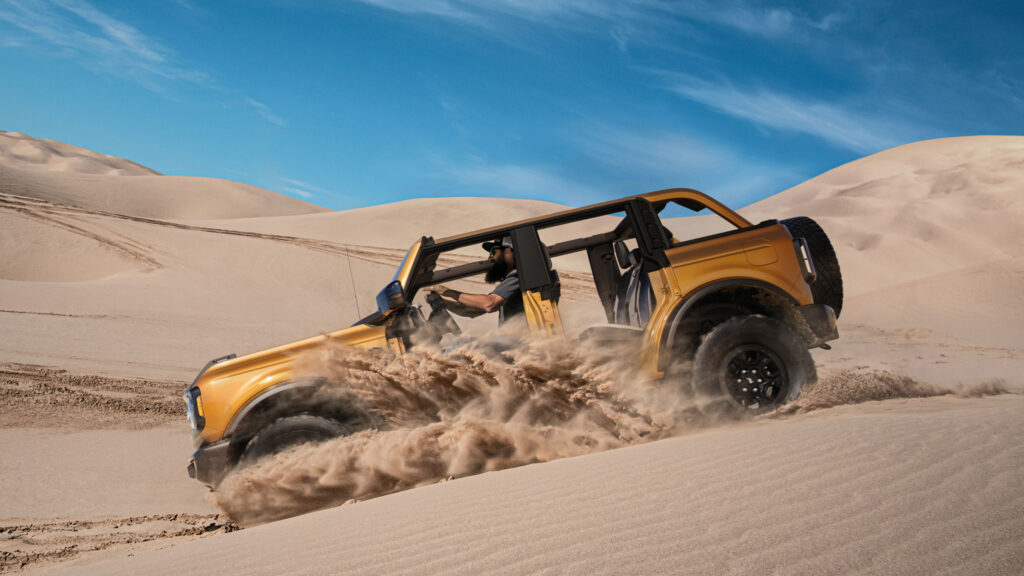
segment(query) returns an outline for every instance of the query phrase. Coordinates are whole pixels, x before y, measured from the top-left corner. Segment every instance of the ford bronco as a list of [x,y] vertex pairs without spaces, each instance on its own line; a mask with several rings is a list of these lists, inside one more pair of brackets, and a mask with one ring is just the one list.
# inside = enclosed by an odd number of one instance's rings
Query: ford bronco
[[[348,328],[238,357],[232,354],[208,362],[184,394],[196,449],[187,466],[190,476],[214,489],[235,466],[301,443],[335,437],[366,426],[356,412],[304,402],[325,380],[296,377],[293,371],[298,355],[330,342],[366,349],[379,348],[401,355],[423,341],[423,332],[459,331],[447,310],[434,302],[428,320],[413,301],[418,292],[433,285],[479,275],[490,267],[486,259],[445,268],[438,267],[438,257],[448,252],[510,236],[523,294],[525,322],[531,332],[550,337],[565,337],[559,309],[560,284],[550,259],[574,253],[586,254],[593,284],[609,324],[585,329],[578,338],[608,339],[635,346],[640,371],[669,385],[684,385],[711,395],[737,412],[763,413],[795,399],[803,387],[815,381],[817,375],[809,351],[839,337],[835,322],[842,309],[842,280],[834,250],[825,233],[813,220],[803,217],[754,224],[707,195],[690,189],[669,189],[629,197],[437,240],[426,236],[413,244],[391,280],[377,296],[377,310]],[[684,241],[676,240],[658,216],[670,203],[697,212],[708,210],[725,222],[726,232]],[[544,245],[540,231],[615,215],[615,226],[592,235]]]

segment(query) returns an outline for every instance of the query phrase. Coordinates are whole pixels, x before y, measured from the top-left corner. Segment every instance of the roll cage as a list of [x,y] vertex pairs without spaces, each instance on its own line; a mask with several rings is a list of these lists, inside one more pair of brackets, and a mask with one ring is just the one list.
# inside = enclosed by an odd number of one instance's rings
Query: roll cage
[[[425,235],[413,245],[397,271],[393,282],[400,283],[402,302],[411,302],[420,288],[482,274],[492,265],[487,259],[441,269],[437,268],[439,257],[445,253],[507,236],[511,237],[522,290],[539,292],[544,299],[557,300],[559,293],[558,277],[552,272],[551,258],[586,250],[598,293],[610,321],[614,314],[613,308],[616,289],[621,273],[615,263],[612,243],[635,238],[644,268],[650,273],[669,265],[664,251],[672,245],[672,238],[657,216],[671,202],[695,212],[709,209],[738,228],[751,227],[750,222],[707,195],[692,189],[675,188],[633,196],[437,240]],[[537,231],[622,212],[626,215],[613,230],[544,246]],[[379,310],[358,323],[378,324],[384,321],[394,310],[382,304]],[[378,302],[388,302],[383,292]]]

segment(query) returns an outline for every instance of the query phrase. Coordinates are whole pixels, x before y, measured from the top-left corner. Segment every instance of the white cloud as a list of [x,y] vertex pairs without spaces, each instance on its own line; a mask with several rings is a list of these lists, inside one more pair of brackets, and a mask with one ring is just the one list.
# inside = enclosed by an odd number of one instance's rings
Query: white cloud
[[568,28],[595,21],[602,22],[611,27],[611,34],[621,51],[628,46],[628,26],[633,25],[646,30],[676,28],[680,19],[726,27],[751,35],[778,39],[792,35],[795,31],[809,29],[826,29],[837,21],[830,15],[816,22],[784,8],[764,8],[742,0],[726,1],[689,0],[685,2],[668,2],[657,0],[624,0],[616,1],[594,0],[491,0],[487,2],[472,0],[358,0],[380,8],[411,15],[429,15],[494,29],[498,28],[498,21],[504,18],[518,19],[555,28]]
[[778,38],[789,34],[797,27],[804,23],[791,11],[778,8],[764,9],[751,7],[741,3],[700,3],[686,2],[679,5],[677,9],[679,14],[694,20],[715,24],[735,29],[751,35]]
[[837,147],[861,153],[872,153],[920,138],[918,131],[899,119],[884,118],[856,112],[850,104],[839,105],[763,89],[741,89],[725,83],[713,83],[687,76],[672,75],[669,90],[728,115],[747,120],[764,127],[814,136]]
[[632,129],[590,122],[585,127],[574,129],[573,139],[577,147],[588,155],[618,172],[614,180],[642,182],[652,188],[685,187],[696,188],[713,195],[727,204],[737,206],[779,191],[781,186],[791,185],[801,179],[799,171],[789,165],[777,162],[766,164],[732,149],[722,143],[675,132]]
[[332,197],[332,192],[308,183],[298,180],[281,177],[278,179],[285,184],[280,188],[285,191],[305,199],[311,199],[320,196]]
[[594,123],[587,123],[585,128],[575,130],[573,138],[577,146],[590,156],[608,165],[628,171],[670,176],[678,175],[688,171],[713,169],[727,162],[731,155],[706,142],[683,134],[661,131],[644,131],[640,132]]
[[630,40],[632,35],[632,31],[630,27],[626,25],[612,26],[610,33],[615,42],[620,52],[628,52]]
[[36,38],[77,58],[83,65],[109,73],[130,78],[153,90],[161,90],[163,81],[185,81],[203,84],[208,81],[205,74],[184,68],[174,63],[174,53],[130,24],[113,17],[84,0],[4,0],[0,7],[0,21],[5,21],[29,33]]
[[259,115],[272,124],[282,127],[287,126],[287,121],[272,113],[268,106],[258,101],[245,96],[244,100],[249,106],[256,110]]
[[561,203],[588,202],[596,196],[596,190],[564,178],[545,167],[509,164],[501,165],[491,165],[477,159],[472,165],[464,167],[450,167],[445,171],[462,184],[477,189],[482,196],[495,195],[510,197],[542,199]]
[[464,21],[480,23],[473,11],[461,6],[462,2],[458,0],[359,0],[364,3],[385,9],[401,13],[419,15],[423,14]]

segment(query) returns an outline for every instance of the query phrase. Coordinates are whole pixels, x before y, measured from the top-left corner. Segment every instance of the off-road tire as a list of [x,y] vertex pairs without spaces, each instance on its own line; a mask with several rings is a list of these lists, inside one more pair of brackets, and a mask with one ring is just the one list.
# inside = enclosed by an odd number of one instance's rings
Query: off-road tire
[[843,303],[843,288],[840,267],[833,247],[826,233],[813,219],[806,217],[795,217],[779,222],[788,229],[792,237],[797,238],[802,237],[806,239],[817,275],[816,280],[810,285],[814,299],[816,303],[825,304],[833,308],[837,319],[840,315]]
[[718,325],[704,338],[695,355],[692,375],[694,389],[720,399],[727,410],[747,414],[758,414],[768,412],[797,399],[803,387],[816,382],[816,370],[812,359],[804,343],[795,331],[779,321],[759,315],[733,318]]
[[281,452],[301,444],[320,442],[343,435],[345,429],[337,422],[324,417],[309,415],[299,415],[280,418],[256,434],[247,444],[240,460],[241,465],[251,464],[264,457]]

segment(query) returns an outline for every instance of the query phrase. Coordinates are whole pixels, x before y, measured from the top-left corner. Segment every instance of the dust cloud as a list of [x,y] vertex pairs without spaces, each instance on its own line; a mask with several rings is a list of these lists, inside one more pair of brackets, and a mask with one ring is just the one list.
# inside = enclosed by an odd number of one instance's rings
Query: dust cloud
[[[696,394],[679,379],[655,382],[638,375],[636,353],[563,340],[523,342],[509,348],[506,341],[483,338],[445,349],[421,346],[403,356],[331,345],[298,361],[298,375],[325,377],[329,383],[318,392],[317,402],[341,402],[367,412],[362,420],[374,426],[344,437],[278,454],[231,473],[210,497],[225,514],[242,525],[254,525],[352,501],[362,500],[443,480],[617,448],[737,422],[742,418],[716,400]],[[775,412],[784,416],[839,405],[887,398],[933,396],[952,392],[883,372],[871,374],[844,373],[807,388],[796,402]],[[1001,394],[1006,388],[997,382],[962,394]]]
[[628,354],[561,340],[525,342],[508,349],[505,340],[483,338],[447,350],[418,348],[404,355],[331,346],[301,360],[298,372],[325,377],[332,383],[321,388],[319,402],[357,401],[373,410],[370,418],[383,426],[263,459],[256,465],[231,474],[213,495],[216,504],[229,516],[244,524],[259,523],[356,499],[360,500],[441,480],[615,448],[672,435],[687,425],[701,425],[724,416],[683,408],[677,387],[659,385],[636,374],[636,350]]
[[894,374],[887,371],[864,372],[843,372],[823,378],[813,386],[808,386],[795,401],[776,410],[773,415],[777,416],[802,413],[841,405],[901,398],[920,398],[951,395],[967,398],[972,398],[990,395],[1020,393],[1010,388],[1002,380],[996,380],[967,385],[962,384],[949,388],[921,382],[907,376]]

